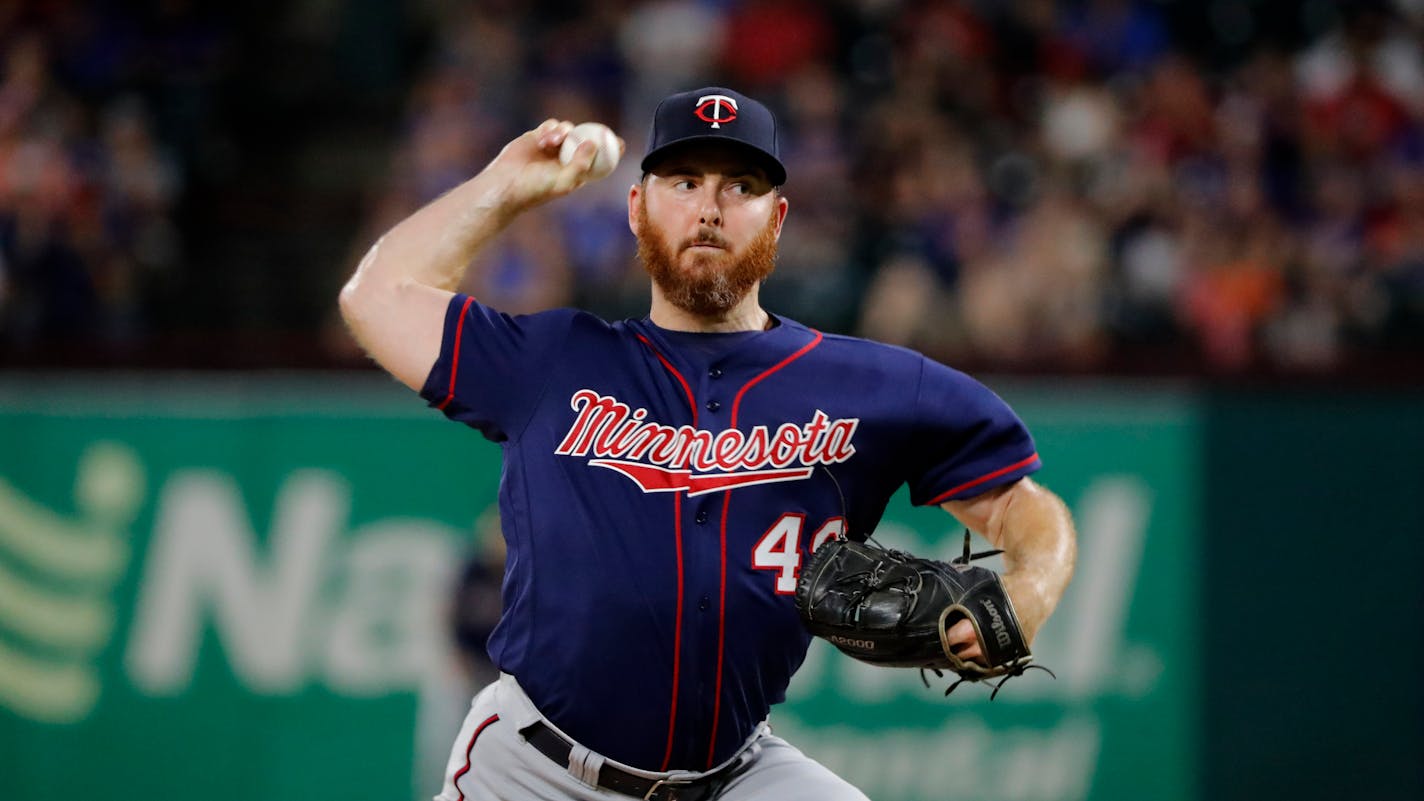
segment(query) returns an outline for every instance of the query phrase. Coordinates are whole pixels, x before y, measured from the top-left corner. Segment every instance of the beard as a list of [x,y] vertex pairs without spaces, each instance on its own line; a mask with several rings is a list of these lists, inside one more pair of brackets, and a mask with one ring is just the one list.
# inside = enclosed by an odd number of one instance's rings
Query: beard
[[[638,258],[666,299],[679,309],[701,317],[720,318],[737,305],[753,287],[769,276],[774,269],[777,247],[774,210],[761,231],[751,240],[740,254],[731,253],[729,243],[713,228],[704,225],[696,236],[683,240],[674,248],[651,223],[644,204],[638,203]],[[683,254],[696,244],[711,244],[724,249],[719,252],[696,251],[683,260]]]

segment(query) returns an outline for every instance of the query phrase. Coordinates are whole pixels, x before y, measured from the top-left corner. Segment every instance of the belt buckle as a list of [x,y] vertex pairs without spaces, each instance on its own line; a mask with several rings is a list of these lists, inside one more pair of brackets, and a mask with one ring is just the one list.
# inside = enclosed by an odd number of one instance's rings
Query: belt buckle
[[690,788],[696,783],[690,779],[670,777],[656,780],[643,797],[643,801],[651,801],[663,787],[671,790],[671,794],[660,799],[660,801],[679,801],[681,789]]

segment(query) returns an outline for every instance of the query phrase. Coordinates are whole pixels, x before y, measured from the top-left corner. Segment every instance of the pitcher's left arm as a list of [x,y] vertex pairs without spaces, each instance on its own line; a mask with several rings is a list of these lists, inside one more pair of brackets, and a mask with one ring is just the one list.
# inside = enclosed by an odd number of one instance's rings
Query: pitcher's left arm
[[[1022,626],[1026,641],[1031,642],[1059,602],[1071,578],[1076,558],[1076,535],[1070,512],[1059,496],[1026,477],[970,498],[945,502],[941,506],[972,531],[986,538],[993,546],[1004,551],[1005,570],[1002,579]],[[949,629],[949,642],[959,656],[968,659],[982,656],[973,628],[967,620],[961,620]]]

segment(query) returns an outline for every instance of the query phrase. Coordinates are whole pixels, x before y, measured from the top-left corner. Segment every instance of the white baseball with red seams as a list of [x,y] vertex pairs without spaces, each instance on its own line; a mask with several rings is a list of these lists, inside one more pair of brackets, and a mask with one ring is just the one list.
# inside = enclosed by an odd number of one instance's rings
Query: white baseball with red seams
[[581,143],[591,140],[595,142],[598,149],[591,167],[589,175],[592,180],[607,176],[617,167],[621,154],[617,137],[609,127],[595,122],[585,122],[575,126],[565,138],[560,150],[560,160],[562,164],[567,164],[571,161],[576,150]]

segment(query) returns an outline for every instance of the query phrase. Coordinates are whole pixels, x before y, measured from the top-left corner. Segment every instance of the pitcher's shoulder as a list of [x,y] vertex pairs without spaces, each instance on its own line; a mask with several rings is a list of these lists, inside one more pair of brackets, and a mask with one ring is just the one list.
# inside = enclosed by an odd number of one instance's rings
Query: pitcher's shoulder
[[922,364],[930,360],[922,354],[909,348],[849,335],[820,332],[822,340],[817,350],[823,351],[820,357],[847,365],[873,365],[885,369],[919,369]]

